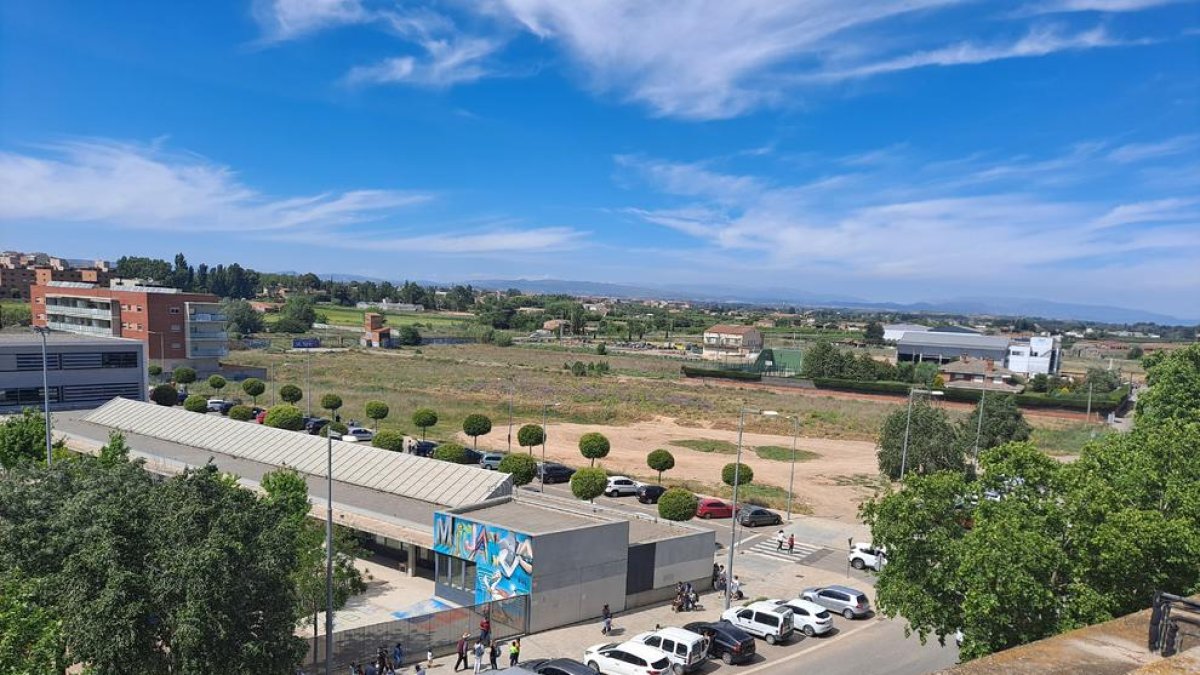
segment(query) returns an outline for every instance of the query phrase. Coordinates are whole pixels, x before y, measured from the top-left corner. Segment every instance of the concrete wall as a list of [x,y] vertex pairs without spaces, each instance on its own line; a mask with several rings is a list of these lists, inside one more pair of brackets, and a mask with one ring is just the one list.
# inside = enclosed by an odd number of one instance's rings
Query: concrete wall
[[628,544],[628,521],[601,524],[534,537],[533,587],[530,616],[530,630],[534,632],[599,617],[606,602],[614,612],[625,609],[626,559]]
[[715,549],[715,532],[703,531],[697,533],[654,542],[643,546],[653,547],[653,588],[630,593],[625,600],[628,609],[671,599],[675,593],[675,584],[679,582],[689,582],[700,591],[711,587],[712,562]]

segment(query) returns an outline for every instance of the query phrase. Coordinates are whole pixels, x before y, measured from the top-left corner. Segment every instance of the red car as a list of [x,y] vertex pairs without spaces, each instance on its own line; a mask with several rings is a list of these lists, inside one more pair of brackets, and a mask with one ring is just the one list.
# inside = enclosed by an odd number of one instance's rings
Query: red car
[[731,505],[718,499],[710,498],[704,498],[699,500],[697,511],[697,516],[704,519],[717,518],[732,518],[733,514]]

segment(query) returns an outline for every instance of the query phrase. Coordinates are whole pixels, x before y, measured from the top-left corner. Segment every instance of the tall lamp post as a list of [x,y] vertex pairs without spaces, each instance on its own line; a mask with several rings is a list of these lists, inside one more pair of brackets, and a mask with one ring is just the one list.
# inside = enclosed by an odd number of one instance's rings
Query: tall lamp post
[[48,372],[47,337],[51,330],[47,327],[35,326],[34,331],[42,337],[42,363],[43,385],[44,420],[46,456],[47,467],[52,466],[51,417],[49,403]]
[[943,392],[929,389],[922,389],[910,388],[904,440],[902,450],[901,467],[899,479],[903,480],[906,470],[907,456],[910,434],[911,422],[914,394],[918,393],[927,394],[932,397],[943,396]]
[[749,413],[772,417],[780,415],[777,411],[742,408],[739,412],[737,452],[735,462],[735,466],[732,505],[732,518],[726,581],[724,597],[724,608],[729,609],[731,602],[731,583],[734,577],[733,573],[734,567],[738,520],[738,493],[740,482],[740,464],[745,415]]
[[793,423],[793,438],[791,458],[791,464],[789,480],[787,515],[789,523],[792,518],[792,510],[794,487],[794,479],[796,459],[798,436],[800,428],[800,418],[794,414],[787,417]]
[[328,427],[326,431],[327,443],[327,508],[326,531],[326,598],[327,604],[325,626],[325,661],[326,675],[333,675],[332,662],[334,596],[333,591],[333,526],[332,503],[333,494],[332,475],[332,428]]
[[550,407],[557,407],[559,403],[545,403],[543,407],[542,434],[543,432],[542,453],[542,460],[540,482],[540,491],[544,493],[546,463],[547,419],[547,412]]

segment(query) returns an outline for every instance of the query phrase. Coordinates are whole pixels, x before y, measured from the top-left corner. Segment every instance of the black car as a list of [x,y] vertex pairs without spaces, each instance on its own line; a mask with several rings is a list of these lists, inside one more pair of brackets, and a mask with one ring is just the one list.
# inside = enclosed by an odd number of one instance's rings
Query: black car
[[319,435],[323,427],[330,423],[330,420],[322,418],[310,418],[305,423],[305,431],[311,435]]
[[545,483],[550,483],[569,482],[576,470],[561,464],[548,462],[538,464],[538,477]]
[[555,658],[551,659],[538,659],[521,662],[521,668],[543,675],[599,675],[597,671],[583,663],[569,658]]
[[757,507],[749,507],[751,508],[739,509],[738,520],[741,525],[752,527],[764,525],[777,525],[782,523],[782,517],[778,514],[763,508]]
[[477,451],[469,448],[464,448],[464,454],[466,458],[465,464],[473,464],[478,465],[483,457],[483,453]]
[[638,501],[644,504],[656,504],[661,496],[666,491],[665,487],[658,485],[647,485],[643,484],[637,490],[637,497]]
[[429,457],[433,451],[439,444],[433,441],[421,440],[413,443],[412,448],[412,454],[424,457]]
[[697,622],[686,624],[683,628],[709,638],[709,656],[720,659],[726,664],[743,663],[753,658],[756,652],[755,640],[750,634],[726,621],[716,622]]

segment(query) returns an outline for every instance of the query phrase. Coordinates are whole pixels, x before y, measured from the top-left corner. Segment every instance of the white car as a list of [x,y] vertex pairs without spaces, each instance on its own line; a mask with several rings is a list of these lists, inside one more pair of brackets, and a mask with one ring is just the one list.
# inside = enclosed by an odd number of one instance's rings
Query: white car
[[780,605],[778,601],[767,600],[753,603],[745,607],[732,607],[721,614],[721,620],[728,622],[750,634],[763,639],[771,645],[787,641],[794,631],[794,612],[787,605]]
[[500,463],[506,455],[504,453],[492,452],[484,452],[478,464],[484,469],[497,470]]
[[785,600],[775,600],[777,604],[786,606],[793,610],[793,625],[799,629],[808,637],[825,634],[833,628],[832,617],[827,609],[810,601],[799,598]]
[[665,654],[660,650],[638,642],[629,641],[622,643],[608,643],[595,645],[586,649],[583,655],[583,663],[605,675],[661,675],[671,670],[672,664]]
[[855,542],[849,553],[849,562],[856,569],[860,570],[868,568],[878,571],[886,564],[886,549],[882,547],[875,548],[871,543],[861,542]]
[[640,483],[624,476],[610,476],[608,480],[604,494],[610,497],[614,497],[632,495],[636,495]]
[[226,405],[226,401],[219,398],[209,398],[206,403],[206,408],[208,412],[220,412],[223,406]]
[[369,429],[361,427],[349,427],[348,431],[342,434],[341,435],[341,440],[348,441],[353,440],[355,441],[368,442],[374,439],[374,432]]
[[678,673],[692,672],[704,666],[708,662],[709,639],[692,631],[675,627],[666,627],[655,631],[642,633],[632,637],[630,641],[639,642],[662,651],[672,663],[672,670]]

